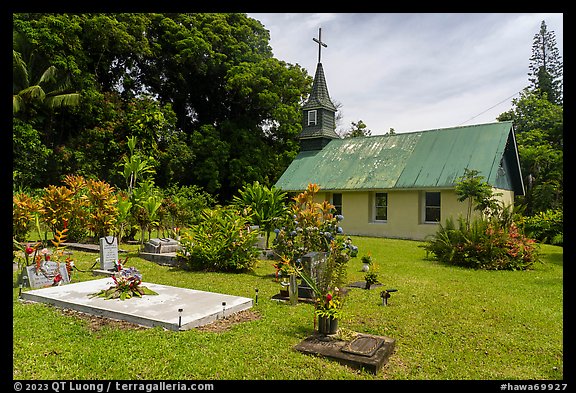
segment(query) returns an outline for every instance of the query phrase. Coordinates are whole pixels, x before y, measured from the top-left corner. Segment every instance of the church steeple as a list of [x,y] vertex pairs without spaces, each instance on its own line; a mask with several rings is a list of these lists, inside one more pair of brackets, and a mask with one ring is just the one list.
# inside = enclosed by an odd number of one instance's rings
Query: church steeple
[[319,44],[318,62],[311,93],[308,99],[302,107],[303,113],[303,124],[302,131],[300,135],[301,146],[301,150],[321,150],[330,140],[339,138],[335,131],[335,113],[337,109],[330,99],[321,60],[321,47],[327,47],[327,45],[321,41],[321,28],[319,28],[319,39],[312,39]]

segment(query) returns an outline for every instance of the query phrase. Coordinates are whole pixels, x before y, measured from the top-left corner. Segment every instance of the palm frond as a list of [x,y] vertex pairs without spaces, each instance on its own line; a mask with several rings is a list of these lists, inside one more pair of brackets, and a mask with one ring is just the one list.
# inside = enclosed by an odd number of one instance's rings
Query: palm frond
[[56,73],[57,71],[55,66],[49,66],[43,73],[40,78],[38,82],[38,85],[56,81]]
[[45,99],[45,104],[51,109],[57,108],[65,106],[75,106],[79,104],[80,98],[80,93],[68,93],[66,94],[61,94],[53,96],[50,96]]

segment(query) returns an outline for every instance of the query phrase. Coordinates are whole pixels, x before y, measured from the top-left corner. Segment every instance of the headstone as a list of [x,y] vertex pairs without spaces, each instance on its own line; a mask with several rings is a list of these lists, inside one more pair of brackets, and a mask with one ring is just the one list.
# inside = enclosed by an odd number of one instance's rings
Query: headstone
[[[36,265],[28,266],[26,267],[24,275],[25,279],[30,287],[34,289],[42,288],[70,283],[68,272],[65,263],[60,263],[53,261],[43,261],[37,271]],[[56,277],[60,275],[59,279]]]
[[[323,252],[309,252],[302,257],[302,264],[303,268],[308,275],[318,284],[319,284],[320,279],[326,260],[327,253]],[[300,297],[305,298],[313,298],[314,294],[311,288],[303,281],[299,286],[298,292]]]
[[116,264],[118,260],[118,244],[116,236],[107,236],[99,239],[100,251],[100,268],[103,270],[114,270]]
[[[257,249],[261,250],[265,250],[266,248],[266,236],[261,231],[258,235],[256,243],[254,245]],[[256,225],[254,226],[250,226],[250,231],[258,231],[260,226]]]
[[180,248],[180,244],[177,240],[170,238],[151,238],[144,246],[144,252],[157,254],[172,253],[177,252]]

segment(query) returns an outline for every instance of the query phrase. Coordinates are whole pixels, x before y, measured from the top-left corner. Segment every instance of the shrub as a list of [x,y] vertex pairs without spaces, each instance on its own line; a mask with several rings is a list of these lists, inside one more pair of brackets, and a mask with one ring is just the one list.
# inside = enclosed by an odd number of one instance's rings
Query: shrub
[[243,272],[254,268],[259,252],[254,246],[258,236],[258,231],[250,230],[248,219],[233,207],[217,207],[213,209],[206,209],[202,212],[201,221],[189,229],[183,229],[180,242],[183,249],[178,252],[179,259],[183,266],[192,270],[232,272]]
[[239,191],[239,195],[234,196],[233,202],[237,207],[241,209],[245,208],[250,209],[250,219],[253,224],[259,226],[260,229],[266,233],[266,250],[269,246],[270,233],[276,228],[278,222],[284,220],[288,213],[288,208],[285,203],[286,193],[274,187],[268,188],[257,181],[253,183],[246,185]]
[[526,235],[540,242],[556,245],[563,245],[563,209],[557,209],[553,210],[551,209],[529,217],[520,217],[519,225],[523,230]]
[[454,265],[478,269],[493,270],[527,270],[538,260],[538,250],[534,240],[522,235],[514,223],[503,225],[498,220],[475,219],[468,229],[465,221],[459,218],[458,227],[452,219],[447,219],[445,225],[440,227],[437,233],[427,241],[423,247],[441,261]]
[[38,211],[38,206],[36,201],[29,195],[23,192],[20,192],[13,195],[13,236],[18,241],[25,241],[34,224],[35,215]]
[[205,209],[214,206],[215,202],[213,197],[199,187],[194,185],[188,186],[179,186],[173,185],[165,190],[163,203],[163,207],[166,211],[162,218],[162,226],[169,229],[188,227],[197,224],[201,221],[201,212]]

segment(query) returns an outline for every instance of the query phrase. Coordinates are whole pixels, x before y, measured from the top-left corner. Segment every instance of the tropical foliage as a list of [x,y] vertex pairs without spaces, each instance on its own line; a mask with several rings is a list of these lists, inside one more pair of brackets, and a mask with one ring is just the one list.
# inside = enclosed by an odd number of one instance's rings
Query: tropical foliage
[[540,242],[556,245],[563,245],[563,209],[557,209],[555,210],[547,210],[546,212],[542,212],[530,217],[520,217],[518,223],[519,227],[521,227],[526,235]]
[[434,255],[436,259],[454,265],[476,269],[495,270],[523,270],[530,269],[538,260],[538,247],[534,240],[523,235],[513,222],[508,226],[503,226],[496,220],[477,219],[472,222],[469,229],[461,218],[456,225],[453,219],[448,219],[445,224],[440,227],[436,234],[423,245],[426,250]]
[[202,213],[201,221],[197,224],[182,230],[180,242],[182,249],[177,253],[183,267],[194,270],[230,272],[238,273],[254,269],[259,253],[255,246],[258,235],[258,231],[250,229],[249,219],[235,208],[231,207],[216,207],[212,209],[205,209]]
[[271,232],[277,227],[279,222],[285,219],[288,213],[288,208],[286,202],[286,193],[275,187],[270,188],[255,181],[254,183],[244,186],[233,199],[233,204],[240,208],[247,208],[250,219],[253,224],[258,226],[262,231],[266,233],[266,247],[268,250],[270,236]]
[[[281,263],[276,264],[276,268],[280,270],[287,269],[295,272],[312,290],[315,296],[315,310],[317,316],[339,318],[340,310],[344,303],[345,293],[344,287],[347,279],[347,262],[358,253],[358,248],[352,244],[351,239],[342,235],[342,228],[337,224],[345,218],[340,215],[334,215],[335,207],[327,201],[316,202],[315,197],[321,188],[316,184],[309,184],[306,190],[294,197],[290,207],[291,215],[283,224],[282,228],[276,230],[277,235],[274,241],[274,250],[279,255]],[[326,259],[314,278],[302,265],[302,257],[309,252],[326,252]]]
[[[503,206],[497,202],[494,191],[477,171],[466,169],[465,174],[458,180],[455,188],[459,201],[469,200],[469,204],[466,218],[459,217],[456,224],[453,217],[447,219],[445,225],[441,225],[436,233],[428,239],[423,247],[438,259],[447,263],[476,269],[497,270],[520,270],[529,269],[538,259],[538,250],[534,240],[525,236],[514,221],[510,206]],[[472,206],[483,214],[470,220]]]

